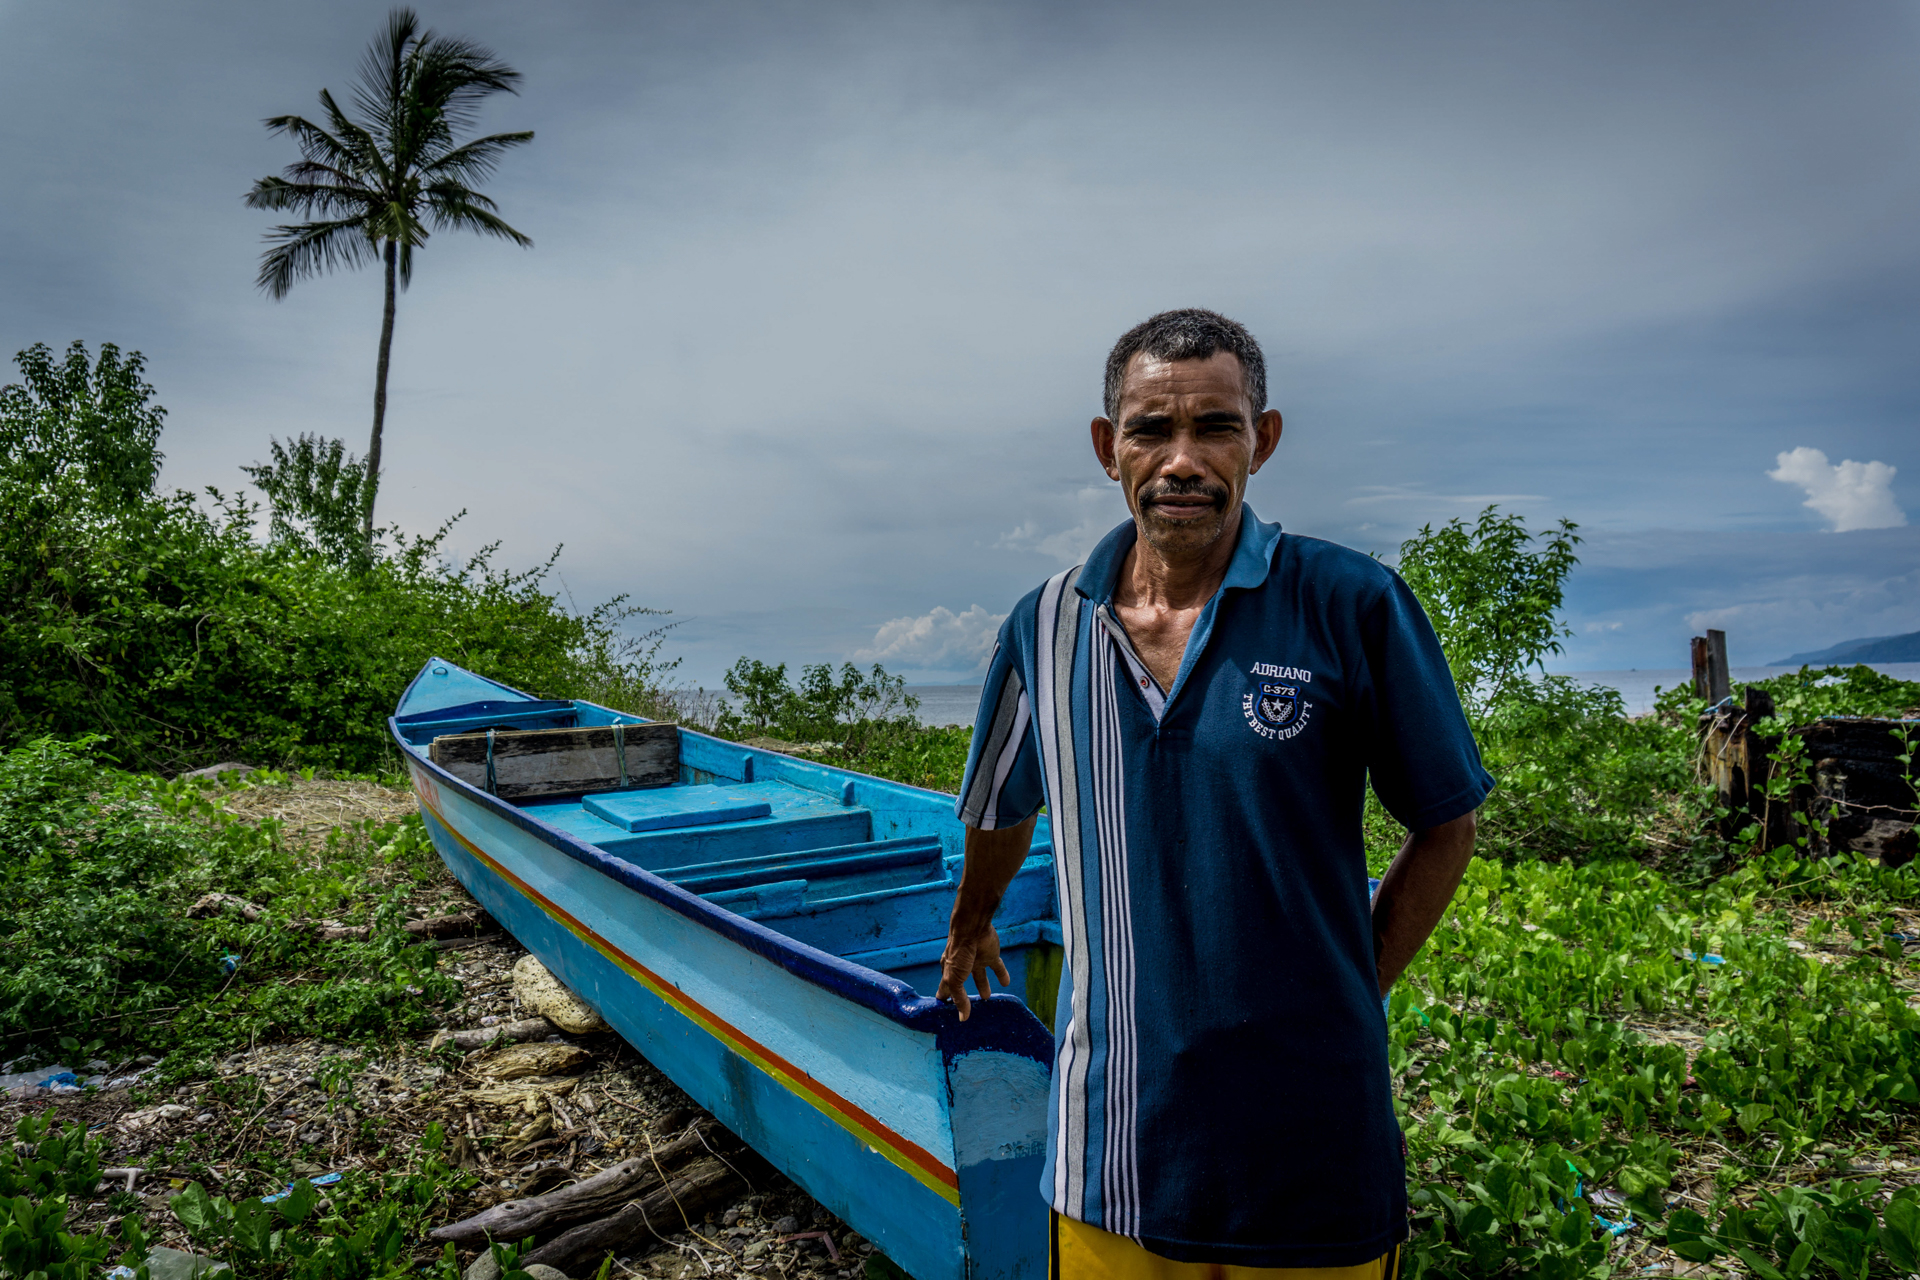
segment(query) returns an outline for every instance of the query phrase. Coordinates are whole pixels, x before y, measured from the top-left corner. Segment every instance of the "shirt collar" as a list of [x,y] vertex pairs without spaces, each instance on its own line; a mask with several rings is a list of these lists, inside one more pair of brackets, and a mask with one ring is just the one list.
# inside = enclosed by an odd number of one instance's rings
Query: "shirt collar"
[[[1237,543],[1220,588],[1252,589],[1264,583],[1270,571],[1273,553],[1282,532],[1281,524],[1260,522],[1247,504],[1243,503]],[[1075,591],[1097,605],[1111,602],[1122,566],[1137,537],[1137,528],[1130,518],[1104,536],[1089,556],[1075,582]]]

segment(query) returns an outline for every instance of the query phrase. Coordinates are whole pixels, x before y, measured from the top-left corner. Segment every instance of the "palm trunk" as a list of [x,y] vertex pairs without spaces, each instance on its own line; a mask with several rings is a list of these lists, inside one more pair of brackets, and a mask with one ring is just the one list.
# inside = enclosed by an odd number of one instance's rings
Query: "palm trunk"
[[373,543],[374,509],[380,475],[383,425],[386,406],[389,365],[396,306],[397,243],[388,239],[384,250],[385,290],[383,322],[378,357],[373,425],[367,457],[363,521],[363,537],[370,551]]

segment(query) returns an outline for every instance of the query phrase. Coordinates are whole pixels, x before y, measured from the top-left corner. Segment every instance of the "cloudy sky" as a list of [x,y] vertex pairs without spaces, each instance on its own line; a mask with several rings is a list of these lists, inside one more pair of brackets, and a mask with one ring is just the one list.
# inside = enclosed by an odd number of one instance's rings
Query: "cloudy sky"
[[[1920,8],[1891,4],[968,4],[426,4],[429,25],[486,42],[526,74],[522,94],[488,106],[484,128],[537,130],[488,188],[534,249],[442,235],[425,248],[399,313],[381,516],[421,531],[464,508],[456,548],[500,540],[503,563],[532,564],[561,542],[564,583],[582,605],[618,592],[673,613],[683,676],[710,685],[733,658],[879,661],[918,680],[966,680],[1008,605],[1125,515],[1086,445],[1104,351],[1128,325],[1167,306],[1208,305],[1244,321],[1265,344],[1286,437],[1249,496],[1264,519],[1385,554],[1416,528],[1498,503],[1539,523],[1571,517],[1588,537],[1570,592],[1567,670],[1679,666],[1698,627],[1724,626],[1736,664],[1920,626],[1920,369]],[[248,184],[294,158],[259,122],[343,90],[386,5],[0,0],[0,349],[81,339],[142,350],[168,416],[166,482],[236,488],[272,437],[314,430],[365,449],[381,293],[373,271],[303,283],[277,304],[252,287],[266,216],[242,207]]]

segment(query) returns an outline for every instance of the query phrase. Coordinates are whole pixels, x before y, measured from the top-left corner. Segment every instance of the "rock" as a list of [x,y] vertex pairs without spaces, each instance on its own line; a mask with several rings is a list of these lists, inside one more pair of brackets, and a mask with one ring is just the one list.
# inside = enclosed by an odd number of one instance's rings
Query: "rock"
[[574,1046],[541,1042],[505,1046],[475,1065],[486,1075],[498,1080],[512,1080],[530,1077],[561,1075],[581,1070],[592,1062],[592,1053]]
[[533,1262],[525,1267],[525,1273],[535,1280],[569,1280],[564,1272],[551,1266]]
[[189,779],[214,778],[226,772],[242,776],[255,772],[257,767],[237,762],[223,762],[183,773],[180,777]]
[[776,1235],[790,1235],[798,1232],[801,1228],[798,1218],[791,1215],[781,1217],[775,1222],[772,1229]]
[[500,1280],[502,1269],[490,1246],[467,1268],[463,1275],[463,1280]]
[[560,983],[536,957],[529,955],[522,958],[513,968],[514,995],[524,1007],[543,1016],[563,1030],[575,1034],[607,1031],[609,1027],[596,1011]]
[[148,1127],[152,1125],[181,1118],[190,1114],[191,1108],[177,1104],[163,1104],[130,1113],[120,1119],[119,1123],[122,1128],[133,1131]]
[[755,1240],[747,1245],[742,1256],[747,1260],[753,1260],[762,1257],[768,1250],[769,1246],[766,1240]]
[[231,1275],[231,1268],[225,1263],[210,1257],[166,1247],[155,1247],[148,1256],[147,1263],[152,1280],[189,1280],[223,1271]]

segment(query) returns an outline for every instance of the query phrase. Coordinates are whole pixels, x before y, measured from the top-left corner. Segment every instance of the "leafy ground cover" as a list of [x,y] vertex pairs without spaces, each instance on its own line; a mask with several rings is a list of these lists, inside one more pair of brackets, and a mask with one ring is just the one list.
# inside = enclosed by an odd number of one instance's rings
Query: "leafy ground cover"
[[1578,863],[1476,861],[1444,924],[1392,996],[1389,1026],[1416,1190],[1412,1274],[1578,1276],[1733,1259],[1758,1276],[1905,1274],[1917,1266],[1920,1183],[1920,969],[1899,938],[1920,931],[1920,878],[1860,861],[1813,867],[1782,851],[1707,883],[1689,884],[1627,859]]
[[[57,1056],[129,1086],[0,1100],[0,1123],[15,1139],[0,1143],[0,1276],[97,1280],[104,1265],[124,1263],[142,1280],[142,1262],[156,1245],[221,1257],[241,1280],[368,1280],[421,1274],[452,1280],[476,1262],[476,1253],[426,1244],[424,1230],[643,1153],[690,1122],[690,1100],[614,1035],[566,1038],[585,1053],[564,1094],[500,1100],[486,1095],[488,1050],[435,1049],[426,1033],[438,1027],[470,1028],[522,1019],[510,970],[525,951],[503,933],[430,945],[396,927],[402,920],[472,907],[435,858],[417,858],[418,815],[394,816],[411,799],[372,780],[255,773],[235,784],[115,778],[74,750],[38,743],[4,763],[41,779],[40,798],[109,784],[93,808],[68,796],[83,821],[103,809],[210,855],[201,866],[178,861],[141,883],[151,920],[166,917],[180,967],[141,1015],[62,1023],[66,1032],[14,1040],[12,1068]],[[786,1276],[832,1276],[865,1264],[873,1249],[785,1179],[756,1169],[738,1203],[690,1221],[625,1259],[618,1273],[690,1279],[739,1268],[749,1250]],[[234,908],[196,921],[182,910],[210,882],[253,895],[270,912],[249,924]],[[132,984],[110,968],[65,976],[66,996],[95,1000]],[[323,912],[333,928],[371,928],[368,940],[278,939]],[[151,970],[139,949],[151,940],[126,933],[120,952]],[[182,979],[194,960],[210,960],[217,979]]]

